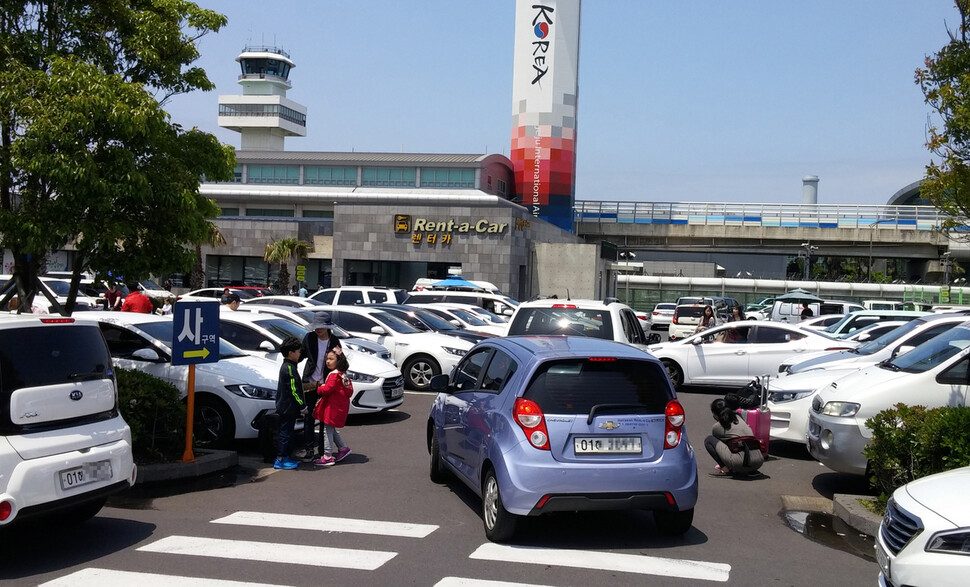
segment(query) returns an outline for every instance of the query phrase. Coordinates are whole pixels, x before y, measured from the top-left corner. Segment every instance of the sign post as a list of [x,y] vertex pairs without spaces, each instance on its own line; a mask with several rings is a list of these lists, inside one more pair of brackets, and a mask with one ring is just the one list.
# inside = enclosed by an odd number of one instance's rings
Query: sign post
[[172,365],[188,365],[187,392],[187,417],[185,447],[182,462],[190,462],[195,461],[192,446],[194,419],[194,403],[195,365],[199,363],[210,363],[219,361],[219,303],[215,301],[188,301],[176,303],[173,313]]
[[296,265],[296,280],[299,282],[305,282],[306,272],[306,266],[302,265]]

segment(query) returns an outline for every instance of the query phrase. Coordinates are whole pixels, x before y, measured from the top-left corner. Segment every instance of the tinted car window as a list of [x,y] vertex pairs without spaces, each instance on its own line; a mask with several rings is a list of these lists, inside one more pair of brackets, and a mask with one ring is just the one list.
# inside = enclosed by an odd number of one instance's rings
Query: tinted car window
[[247,350],[260,350],[259,345],[265,340],[264,336],[246,326],[225,322],[220,322],[220,335],[221,339],[225,340],[238,347]]
[[332,290],[328,291],[324,291],[311,297],[323,303],[328,305],[332,304],[335,296],[336,292]]
[[149,341],[129,330],[108,324],[100,324],[101,330],[106,340],[112,357],[125,358],[129,358],[132,353],[140,349],[151,348],[157,352],[160,352]]
[[[112,377],[111,360],[105,348],[104,339],[97,328],[71,325],[52,326],[4,330],[0,340],[0,394],[5,399],[15,390],[26,387],[44,386],[87,379],[106,379]],[[4,400],[0,406],[9,406]]]
[[360,291],[350,290],[348,291],[341,291],[338,298],[338,304],[343,305],[359,305],[364,303],[363,293]]
[[662,414],[671,396],[666,374],[659,365],[649,362],[626,359],[606,360],[570,359],[548,362],[539,367],[523,396],[536,402],[545,414],[588,414],[595,405],[638,406],[627,408],[632,412]]
[[367,317],[347,312],[333,312],[332,317],[333,321],[345,329],[351,331],[371,333],[371,328],[379,324]]
[[470,390],[475,388],[477,382],[483,366],[491,351],[488,347],[467,355],[469,356],[461,362],[455,371],[454,386],[457,391]]
[[521,308],[517,313],[513,322],[510,326],[509,335],[563,335],[584,336],[609,340],[613,340],[612,320],[607,310],[593,310],[562,307],[564,308]]
[[388,295],[384,292],[378,292],[368,292],[368,296],[371,304],[385,303],[388,299]]
[[481,388],[485,390],[501,391],[515,372],[516,368],[516,364],[512,358],[504,352],[500,350],[496,350],[493,357],[488,366],[482,380]]

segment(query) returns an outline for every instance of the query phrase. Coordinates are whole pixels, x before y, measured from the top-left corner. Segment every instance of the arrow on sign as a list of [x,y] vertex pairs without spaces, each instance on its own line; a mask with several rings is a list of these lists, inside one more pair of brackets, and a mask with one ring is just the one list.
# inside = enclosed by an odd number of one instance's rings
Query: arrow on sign
[[204,359],[209,355],[209,350],[204,347],[200,350],[188,351],[183,352],[183,358],[189,358],[200,357]]

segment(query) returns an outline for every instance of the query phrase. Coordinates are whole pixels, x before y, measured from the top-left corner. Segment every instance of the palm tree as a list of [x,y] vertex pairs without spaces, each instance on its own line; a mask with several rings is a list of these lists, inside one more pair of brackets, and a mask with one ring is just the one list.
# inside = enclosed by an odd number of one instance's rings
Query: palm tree
[[205,244],[212,246],[220,246],[226,244],[226,240],[216,225],[210,223],[210,229],[203,242],[197,243],[195,245],[196,262],[189,275],[189,288],[192,290],[200,289],[205,287],[205,273],[203,265],[201,246]]
[[294,238],[284,238],[267,244],[264,253],[264,260],[270,263],[280,263],[280,268],[278,280],[280,292],[286,294],[289,290],[289,275],[287,266],[287,262],[292,258],[300,259],[308,254],[312,247],[311,243]]

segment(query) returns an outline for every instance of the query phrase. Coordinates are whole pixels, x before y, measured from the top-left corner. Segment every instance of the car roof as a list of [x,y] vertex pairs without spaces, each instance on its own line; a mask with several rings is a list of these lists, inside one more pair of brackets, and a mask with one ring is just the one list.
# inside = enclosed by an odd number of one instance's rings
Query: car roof
[[573,305],[578,307],[595,308],[603,309],[617,307],[630,307],[619,302],[613,302],[607,303],[603,300],[581,299],[569,299],[543,298],[545,299],[534,300],[520,303],[519,308],[541,307],[546,308],[550,308],[556,306],[562,306]]
[[525,354],[532,355],[542,360],[558,357],[571,357],[600,356],[620,358],[627,358],[659,362],[655,357],[631,345],[610,340],[578,336],[540,336],[526,335],[486,339],[482,344],[486,343],[511,350],[518,355]]

